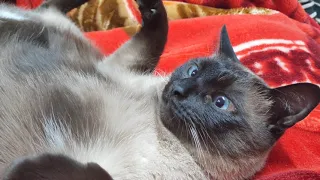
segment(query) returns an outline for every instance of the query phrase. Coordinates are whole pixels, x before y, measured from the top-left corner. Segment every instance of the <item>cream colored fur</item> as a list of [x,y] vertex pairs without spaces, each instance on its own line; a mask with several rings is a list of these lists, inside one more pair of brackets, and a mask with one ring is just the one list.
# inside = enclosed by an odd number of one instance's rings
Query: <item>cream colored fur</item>
[[[128,53],[125,59],[118,59],[116,54],[96,60],[96,68],[115,85],[108,85],[89,75],[81,75],[61,69],[50,76],[70,92],[80,97],[82,103],[97,102],[102,110],[97,113],[95,130],[98,135],[85,142],[80,142],[73,137],[70,128],[57,123],[54,116],[43,116],[41,120],[42,124],[40,127],[32,118],[35,108],[41,111],[36,102],[30,104],[30,97],[34,97],[34,93],[42,93],[41,87],[51,87],[43,80],[31,77],[22,83],[14,81],[6,70],[1,69],[1,84],[11,84],[2,91],[0,112],[5,113],[0,116],[0,172],[2,176],[4,170],[11,162],[20,157],[34,155],[45,152],[62,153],[82,162],[96,162],[113,176],[115,180],[147,179],[179,179],[183,180],[190,179],[208,179],[206,172],[210,172],[214,179],[221,179],[230,180],[250,177],[263,166],[267,154],[250,159],[230,160],[220,156],[214,156],[203,153],[205,162],[189,149],[164,127],[159,118],[159,113],[161,102],[161,93],[169,78],[160,76],[144,75],[129,71],[126,67],[132,64],[135,58],[139,57],[139,53]],[[27,20],[41,21],[45,26],[52,26],[63,32],[75,35],[83,39],[87,43],[79,30],[69,20],[53,9],[45,12],[33,11],[20,13],[16,9],[12,9],[12,13],[18,14],[14,17],[23,17]],[[0,57],[0,65],[7,63],[5,57]],[[0,18],[3,11],[4,7],[0,5]],[[41,132],[41,126],[44,130],[44,136]],[[25,19],[19,18],[20,22]]]

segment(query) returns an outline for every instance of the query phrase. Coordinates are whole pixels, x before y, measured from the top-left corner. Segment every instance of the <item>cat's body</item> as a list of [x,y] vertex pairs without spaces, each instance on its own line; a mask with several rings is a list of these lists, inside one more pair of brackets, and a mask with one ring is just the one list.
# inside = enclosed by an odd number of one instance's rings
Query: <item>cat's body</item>
[[[83,164],[91,162],[97,163],[115,179],[209,179],[208,173],[215,179],[242,179],[250,177],[263,167],[267,155],[274,143],[280,135],[273,135],[268,129],[278,129],[267,124],[267,118],[280,119],[260,110],[270,110],[272,102],[267,95],[261,95],[254,85],[249,87],[243,84],[241,91],[253,90],[242,96],[252,100],[266,100],[257,106],[263,109],[256,110],[249,103],[235,104],[235,108],[242,112],[242,106],[248,111],[240,118],[227,116],[231,119],[249,121],[242,124],[249,130],[236,129],[237,125],[214,128],[197,132],[196,125],[183,135],[187,130],[180,126],[179,118],[194,121],[193,107],[186,110],[181,102],[187,97],[181,89],[171,86],[180,80],[191,79],[181,74],[185,67],[181,67],[171,78],[151,75],[165,46],[168,28],[166,14],[160,0],[142,0],[138,2],[144,23],[140,32],[113,54],[105,57],[85,39],[77,27],[59,12],[49,6],[64,7],[65,0],[53,0],[34,11],[23,11],[4,5],[0,5],[0,159],[0,177],[5,176],[9,180],[35,177],[39,180],[44,179],[77,180],[77,177],[66,177],[71,172],[68,168],[79,168],[78,165],[70,166],[46,162],[44,157],[36,157],[44,153],[52,154],[51,162],[58,162],[56,155],[62,154]],[[247,83],[258,82],[265,86],[262,81],[250,73],[240,65],[236,65],[249,79]],[[175,112],[170,103],[181,106],[182,110]],[[305,113],[309,113],[320,100],[316,100]],[[216,117],[209,112],[208,117],[213,116],[214,120],[226,119],[222,116]],[[82,1],[70,1],[73,7]],[[312,86],[312,92],[320,92]],[[223,134],[219,128],[225,128]],[[9,167],[17,158],[19,160]],[[26,155],[28,159],[20,159]],[[264,91],[270,91],[266,86]],[[62,159],[68,162],[73,160]],[[220,114],[214,109],[215,114]],[[186,86],[192,86],[191,82]]]
[[[65,154],[83,163],[95,162],[105,169],[116,179],[151,179],[161,177],[165,179],[171,179],[177,177],[184,179],[190,175],[200,179],[204,177],[200,169],[181,145],[176,143],[177,139],[159,124],[159,97],[167,79],[150,75],[143,75],[128,69],[123,70],[121,65],[114,66],[93,47],[83,37],[79,30],[65,17],[59,12],[53,9],[49,9],[26,12],[13,8],[9,10],[7,6],[1,5],[0,14],[8,15],[1,19],[0,56],[1,87],[0,100],[2,105],[0,109],[1,118],[0,125],[1,129],[0,142],[0,167],[2,172],[7,165],[19,157],[39,154],[45,152]],[[95,66],[102,67],[101,73]],[[104,60],[104,65],[98,63]],[[167,172],[164,178],[163,172]]]

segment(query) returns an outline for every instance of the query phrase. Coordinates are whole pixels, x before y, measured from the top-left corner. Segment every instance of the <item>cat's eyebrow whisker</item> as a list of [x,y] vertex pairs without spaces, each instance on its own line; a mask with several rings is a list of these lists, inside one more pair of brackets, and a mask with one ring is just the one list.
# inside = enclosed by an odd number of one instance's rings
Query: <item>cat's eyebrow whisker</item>
[[[192,52],[188,53],[184,53],[182,54],[186,56],[184,57],[188,57],[196,55],[198,58],[200,54],[201,57],[201,54],[206,55],[205,53],[200,53],[202,54],[197,53],[193,53]],[[162,58],[167,57],[173,57],[178,55],[181,56],[180,51],[179,53],[173,54],[169,53],[171,54],[164,54],[160,57],[164,57]]]
[[218,81],[219,81],[223,78],[228,77],[226,76],[230,76],[230,75],[222,71],[222,72],[219,73],[218,77]]
[[156,69],[154,72],[154,75],[160,78],[162,79],[160,80],[169,80],[168,76],[169,77],[170,77],[170,73],[165,72],[165,71],[160,69]]
[[[239,72],[244,72],[241,70],[236,70],[234,71],[230,71],[226,72],[224,71],[219,73],[218,77],[218,81],[220,81],[224,78],[233,78],[235,77],[234,75]],[[242,80],[237,78],[236,79],[236,81]]]

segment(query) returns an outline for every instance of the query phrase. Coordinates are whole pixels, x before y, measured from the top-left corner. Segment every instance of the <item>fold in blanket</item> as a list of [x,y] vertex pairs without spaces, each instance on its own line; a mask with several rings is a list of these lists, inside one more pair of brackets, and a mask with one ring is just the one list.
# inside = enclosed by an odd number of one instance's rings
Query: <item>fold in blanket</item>
[[[166,73],[172,72],[176,68],[191,58],[209,55],[215,49],[219,32],[222,25],[226,24],[229,32],[229,36],[240,61],[265,80],[270,86],[275,87],[301,82],[310,82],[320,85],[320,31],[318,26],[312,19],[308,21],[304,16],[305,12],[300,11],[301,7],[297,6],[297,10],[291,11],[296,1],[272,0],[273,6],[270,1],[236,1],[245,2],[258,6],[258,2],[267,6],[280,8],[281,1],[283,2],[281,12],[272,10],[252,8],[223,10],[214,8],[193,5],[185,3],[164,1],[168,11],[170,23],[168,42],[157,69]],[[254,179],[316,179],[320,177],[320,104],[307,118],[287,131],[275,146],[263,171],[257,175]],[[118,2],[117,9],[110,9],[117,17],[112,21],[107,20],[98,22],[94,21],[84,25],[82,20],[72,19],[77,23],[81,24],[81,27],[89,31],[93,26],[112,30],[87,32],[86,36],[92,40],[105,54],[111,53],[132,36],[139,28],[140,17],[133,0],[105,0],[102,2]],[[97,17],[106,14],[107,7],[111,4],[101,4],[97,6],[103,0],[93,0],[80,8],[87,8],[85,16]],[[79,13],[78,8],[69,13],[71,18],[78,18],[84,14]],[[231,4],[227,7],[238,7],[244,4]],[[114,24],[108,27],[100,26],[107,22]],[[122,21],[116,21],[117,18],[122,18]],[[119,25],[113,22],[120,22]],[[198,18],[189,18],[194,16]]]
[[[319,27],[317,23],[310,17],[308,13],[306,13],[304,9],[301,5],[298,0],[173,0],[175,1],[179,1],[208,6],[219,8],[224,8],[231,9],[229,8],[250,7],[262,7],[271,9],[279,11],[292,18],[297,20],[298,21],[310,24]],[[300,0],[301,2],[305,2],[309,0]]]
[[[71,11],[68,15],[82,30],[86,32],[107,30],[119,27],[127,27],[129,31],[131,26],[135,26],[140,24],[141,20],[137,5],[136,5],[135,1],[129,0],[92,0],[78,8]],[[168,15],[168,20],[174,20],[208,16],[230,14],[267,14],[274,13],[273,11],[265,8],[248,8],[226,9],[222,9],[179,2],[167,1],[163,1]]]
[[[260,7],[258,10],[262,8],[273,9],[285,14],[289,17],[301,22],[313,25],[314,26],[320,28],[316,21],[312,17],[319,21],[320,12],[317,13],[319,4],[314,4],[318,2],[311,1],[312,7],[309,6],[309,0],[304,0],[300,2],[297,0],[174,0],[172,1],[165,1],[169,15],[169,19],[188,18],[212,15],[235,13],[236,12],[231,12],[236,8],[253,7]],[[131,24],[138,23],[132,17],[133,14],[127,14],[127,9],[122,9],[127,6],[132,6],[125,3],[131,3],[131,1],[119,0],[89,0],[89,3],[83,6],[75,13],[70,17],[85,31],[91,31],[104,30],[113,28],[126,26]],[[36,8],[43,0],[16,0],[18,6],[29,8]],[[186,2],[191,4],[179,4],[174,1]],[[256,12],[247,12],[246,8],[242,13],[250,14]],[[224,9],[233,9],[233,10],[227,11]],[[310,16],[306,13],[310,11]],[[210,7],[218,8],[217,9],[209,8]],[[307,12],[304,9],[308,10]]]

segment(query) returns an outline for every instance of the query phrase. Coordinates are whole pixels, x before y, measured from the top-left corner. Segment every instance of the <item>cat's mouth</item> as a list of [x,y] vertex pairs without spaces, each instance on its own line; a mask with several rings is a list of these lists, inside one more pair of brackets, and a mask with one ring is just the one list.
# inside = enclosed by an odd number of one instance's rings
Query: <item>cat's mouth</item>
[[165,112],[166,116],[162,119],[162,121],[169,130],[175,134],[179,136],[181,135],[185,138],[187,138],[185,135],[190,133],[190,129],[197,129],[198,125],[198,119],[197,115],[193,112],[191,107],[188,107],[182,104],[178,99],[178,98],[173,96],[169,98],[165,104],[167,111],[168,112]]
[[180,104],[176,98],[178,97],[172,97],[171,104],[171,110],[174,115],[179,119],[186,123],[194,123],[194,119],[192,111],[188,108]]
[[206,161],[205,157],[204,155],[215,150],[217,145],[213,145],[209,142],[213,142],[212,138],[207,130],[205,125],[198,115],[192,111],[192,107],[189,107],[183,104],[177,99],[175,97],[171,97],[168,101],[167,107],[168,107],[170,112],[170,116],[162,120],[168,130],[176,136],[197,159],[202,161]]
[[188,109],[184,107],[179,103],[177,98],[175,97],[170,97],[164,96],[163,99],[164,105],[167,112],[164,112],[169,116],[165,119],[170,119],[170,121],[176,120],[180,120],[186,122],[188,121],[186,120],[190,120],[190,117],[187,116],[191,113],[186,110]]

